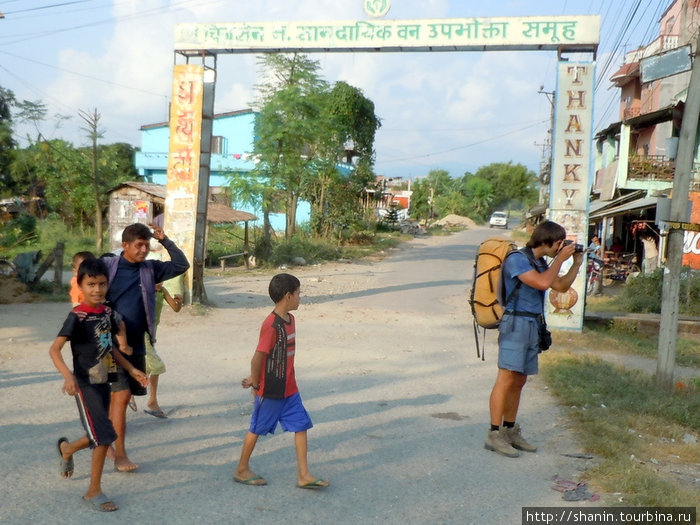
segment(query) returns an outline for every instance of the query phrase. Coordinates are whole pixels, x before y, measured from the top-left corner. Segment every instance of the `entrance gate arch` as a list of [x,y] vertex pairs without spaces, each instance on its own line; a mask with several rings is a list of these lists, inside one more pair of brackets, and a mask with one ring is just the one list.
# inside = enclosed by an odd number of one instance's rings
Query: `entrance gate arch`
[[[217,58],[218,54],[297,52],[410,52],[532,50],[558,51],[558,58],[548,216],[566,228],[569,238],[579,243],[586,242],[588,227],[588,200],[591,172],[592,117],[595,59],[600,33],[600,17],[596,15],[433,19],[307,22],[213,23],[180,24],[176,26],[174,50],[176,58],[173,77],[165,219],[166,229],[192,262],[189,277],[189,299],[196,302],[207,300],[202,280],[205,255],[205,232]],[[582,329],[585,275],[580,272],[569,295],[551,294],[546,306],[549,316],[552,327]]]

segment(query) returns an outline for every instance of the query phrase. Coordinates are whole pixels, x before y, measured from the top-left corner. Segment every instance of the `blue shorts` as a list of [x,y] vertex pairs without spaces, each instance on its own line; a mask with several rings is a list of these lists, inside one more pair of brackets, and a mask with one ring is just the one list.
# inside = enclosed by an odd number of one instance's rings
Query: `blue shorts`
[[308,413],[304,407],[299,393],[298,392],[287,398],[281,399],[273,399],[256,396],[249,431],[257,435],[274,434],[279,421],[284,431],[293,432],[301,432],[310,429],[313,425]]
[[538,374],[539,337],[538,322],[535,318],[520,316],[504,315],[499,325],[499,344],[498,367],[502,369],[509,370],[528,375]]
[[78,408],[80,418],[90,443],[90,448],[101,446],[110,445],[116,440],[117,436],[112,423],[109,418],[110,394],[110,386],[106,383],[102,384],[80,384],[78,392],[74,395]]

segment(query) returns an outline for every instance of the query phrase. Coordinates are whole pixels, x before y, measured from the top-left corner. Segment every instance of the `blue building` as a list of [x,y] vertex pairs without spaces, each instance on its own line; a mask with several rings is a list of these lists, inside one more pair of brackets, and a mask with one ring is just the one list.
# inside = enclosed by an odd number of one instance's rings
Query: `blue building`
[[[228,187],[230,175],[237,175],[248,176],[255,165],[252,154],[257,112],[250,109],[215,114],[213,123],[210,174],[209,187]],[[135,154],[135,166],[145,182],[164,185],[167,183],[167,175],[169,140],[169,126],[167,122],[145,125],[141,127],[141,150]],[[310,205],[305,202],[299,202],[297,213],[297,223],[308,222],[310,217]],[[270,219],[272,227],[278,231],[285,231],[285,214],[271,214]],[[237,209],[262,217],[261,210],[256,210],[239,203],[228,203]],[[263,222],[260,218],[258,226]]]

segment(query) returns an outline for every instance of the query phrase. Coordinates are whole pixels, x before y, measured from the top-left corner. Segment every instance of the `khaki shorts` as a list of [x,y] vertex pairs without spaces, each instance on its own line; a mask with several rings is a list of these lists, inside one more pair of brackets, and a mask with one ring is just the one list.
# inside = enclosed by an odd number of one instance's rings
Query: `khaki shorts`
[[146,337],[146,369],[145,371],[147,375],[160,375],[166,372],[166,367],[163,361],[157,353],[155,348],[151,345],[147,335]]
[[[143,396],[147,394],[147,389],[131,376],[126,371],[123,367],[117,365],[116,377],[114,381],[110,381],[111,392],[117,392],[126,390],[130,390],[131,394],[135,396]],[[145,355],[126,355],[124,356],[133,366],[145,373]]]

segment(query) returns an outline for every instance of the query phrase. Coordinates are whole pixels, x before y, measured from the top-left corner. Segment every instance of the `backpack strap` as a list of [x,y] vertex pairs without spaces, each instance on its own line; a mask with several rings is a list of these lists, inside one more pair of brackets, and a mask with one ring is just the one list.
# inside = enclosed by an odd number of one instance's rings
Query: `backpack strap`
[[[517,303],[517,293],[522,285],[522,281],[517,276],[513,278],[517,281],[514,287],[506,298],[503,304],[504,312],[517,315],[523,315],[523,313],[517,311],[515,307],[511,310],[505,310],[513,297],[516,297],[516,305]],[[502,267],[505,268],[505,264],[507,257],[511,255],[517,251],[525,255],[533,268],[539,273],[540,273],[539,267],[533,253],[532,249],[528,247],[525,247],[519,250],[515,250],[507,254]]]
[[[544,319],[544,303],[542,313],[538,314],[527,312],[517,311],[516,307],[517,303],[517,298],[512,310],[506,308],[510,300],[517,292],[522,284],[522,281],[517,277],[514,278],[517,282],[504,303],[504,314],[519,316],[529,317],[538,319],[542,323]],[[541,273],[532,249],[528,247],[525,247],[517,251],[525,255],[533,268],[539,273]],[[511,252],[507,255],[510,255],[515,252]]]

